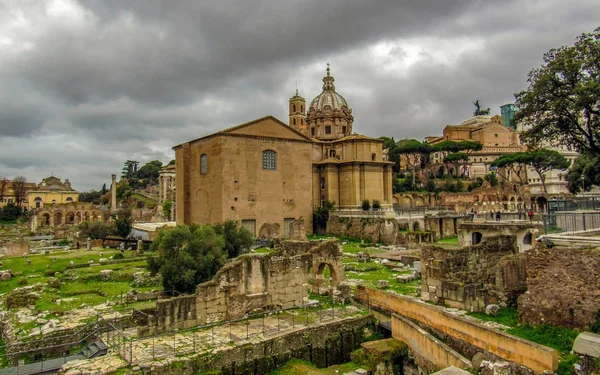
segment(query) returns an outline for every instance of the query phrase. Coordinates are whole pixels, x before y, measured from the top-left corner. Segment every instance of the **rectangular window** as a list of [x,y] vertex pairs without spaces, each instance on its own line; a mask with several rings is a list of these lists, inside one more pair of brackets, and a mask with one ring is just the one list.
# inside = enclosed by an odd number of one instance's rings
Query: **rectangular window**
[[345,136],[346,132],[346,128],[347,130],[346,126],[342,126],[342,132]]
[[334,158],[335,158],[335,150],[330,150],[329,153],[329,157]]
[[242,220],[241,223],[243,228],[247,229],[253,236],[256,236],[256,220]]
[[321,190],[324,190],[325,188],[325,178],[321,178],[320,180]]
[[284,218],[284,238],[289,238],[291,234],[291,226],[295,219],[293,218]]
[[315,131],[314,127],[312,128],[311,129],[311,136],[314,137],[315,135]]
[[325,134],[331,134],[331,126],[325,126]]
[[201,174],[205,174],[207,173],[208,163],[207,158],[207,154],[202,154],[200,160],[200,172]]
[[263,151],[262,159],[263,163],[263,170],[276,170],[276,152],[272,150],[267,150]]

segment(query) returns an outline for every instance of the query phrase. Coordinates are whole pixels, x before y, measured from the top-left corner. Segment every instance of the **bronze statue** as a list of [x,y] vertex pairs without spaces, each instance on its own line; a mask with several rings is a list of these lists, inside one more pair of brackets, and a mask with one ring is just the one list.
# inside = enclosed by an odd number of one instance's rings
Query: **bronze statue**
[[490,108],[484,109],[486,110],[481,109],[479,101],[479,99],[472,103],[475,105],[476,109],[474,113],[474,116],[487,115],[489,115],[491,109]]

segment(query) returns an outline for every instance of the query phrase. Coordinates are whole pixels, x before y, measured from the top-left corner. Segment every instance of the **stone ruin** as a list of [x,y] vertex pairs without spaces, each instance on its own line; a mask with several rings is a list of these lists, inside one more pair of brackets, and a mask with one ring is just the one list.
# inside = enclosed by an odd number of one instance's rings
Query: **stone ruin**
[[485,312],[486,306],[493,304],[504,306],[510,305],[515,306],[518,296],[526,290],[526,279],[525,254],[519,254],[515,242],[515,236],[499,236],[488,238],[479,244],[455,249],[448,249],[432,246],[426,246],[421,251],[422,273],[422,282],[421,299],[470,311]]
[[[344,288],[344,284],[340,285],[343,278],[342,248],[337,240],[311,242],[291,241],[282,242],[281,247],[277,253],[257,254],[245,254],[231,261],[220,269],[211,280],[198,285],[195,294],[176,297],[158,301],[156,310],[150,313],[145,324],[138,327],[138,335],[144,336],[223,321],[238,319],[252,313],[297,307],[305,305],[308,299],[308,290],[319,292],[326,288],[338,299],[349,297],[349,288]],[[328,267],[332,283],[327,288],[323,273]]]

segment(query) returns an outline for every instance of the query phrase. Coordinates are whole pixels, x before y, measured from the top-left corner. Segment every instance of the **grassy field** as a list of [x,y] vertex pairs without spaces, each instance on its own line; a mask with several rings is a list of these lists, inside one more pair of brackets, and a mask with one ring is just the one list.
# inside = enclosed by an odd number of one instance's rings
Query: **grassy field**
[[449,244],[458,244],[458,238],[457,236],[453,236],[453,237],[444,238],[440,239],[437,241],[438,243]]
[[[120,254],[120,250],[96,249],[91,251],[80,250],[53,252],[48,255],[42,254],[33,254],[26,257],[2,257],[3,269],[11,269],[15,275],[11,280],[0,282],[0,294],[4,296],[15,288],[29,285],[42,284],[44,288],[35,304],[35,309],[39,312],[46,312],[47,318],[52,318],[85,305],[93,306],[105,303],[109,301],[115,304],[112,308],[116,310],[123,310],[125,301],[123,296],[133,289],[140,291],[156,290],[162,288],[159,284],[141,287],[136,287],[133,282],[135,273],[145,271],[147,262],[132,251],[125,251],[123,263],[107,264],[100,263],[100,259]],[[155,301],[135,302],[128,307],[147,308],[154,306]],[[109,281],[102,281],[99,274],[103,270],[113,270]],[[70,268],[70,261],[76,265],[86,265],[93,259],[93,265],[79,268]],[[53,287],[47,283],[52,279],[59,279],[61,284]],[[18,325],[23,329],[33,328],[35,324],[28,323]]]

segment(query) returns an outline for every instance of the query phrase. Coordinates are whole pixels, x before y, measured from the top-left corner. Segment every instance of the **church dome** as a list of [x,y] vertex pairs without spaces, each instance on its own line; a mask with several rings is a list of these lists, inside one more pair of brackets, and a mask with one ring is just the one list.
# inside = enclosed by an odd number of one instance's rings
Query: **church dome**
[[323,91],[312,100],[310,104],[309,111],[314,108],[317,112],[323,110],[327,106],[331,107],[332,110],[340,110],[344,107],[350,109],[349,105],[343,97],[335,91],[334,78],[330,74],[330,70],[328,66],[327,71],[327,75],[323,79]]

